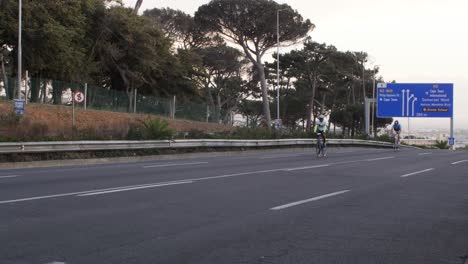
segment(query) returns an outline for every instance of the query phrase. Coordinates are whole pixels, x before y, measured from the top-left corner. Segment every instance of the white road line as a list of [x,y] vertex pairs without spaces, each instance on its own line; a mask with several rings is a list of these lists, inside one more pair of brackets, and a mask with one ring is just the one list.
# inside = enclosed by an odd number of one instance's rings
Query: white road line
[[[91,190],[58,194],[41,196],[24,198],[11,200],[0,201],[0,204],[4,204],[20,202],[37,200],[69,196],[80,195],[89,193],[93,193],[132,188],[147,186],[152,186],[156,185],[172,183],[181,182],[192,182],[218,179],[234,177],[247,175],[262,174],[274,172],[287,171],[285,172],[303,169],[310,169],[315,168],[326,167],[334,165],[346,164],[351,163],[364,162],[368,160],[355,160],[353,161],[339,162],[335,163],[325,164],[320,165],[297,168],[283,168],[267,170],[246,172],[213,176],[196,178],[186,179],[182,179],[177,181],[167,182],[159,182],[147,184],[138,185],[130,186],[124,186],[112,188]],[[196,163],[188,163],[168,164],[160,164],[163,165],[170,165],[174,166],[181,165],[200,164],[207,163],[209,162],[198,162]]]
[[368,159],[365,161],[373,161],[386,160],[396,158],[393,156],[389,156],[391,157],[384,157],[378,158]]
[[338,151],[340,152],[336,152],[336,154],[343,154],[357,152],[355,151]]
[[432,168],[424,170],[411,173],[400,176],[402,178],[408,177],[414,175],[423,173],[428,172],[434,170],[434,168]]
[[19,175],[7,175],[5,176],[0,176],[0,179],[8,178],[12,178],[19,177]]
[[269,156],[260,157],[259,159],[270,159],[281,158],[296,157],[304,155],[305,154],[287,154],[283,155],[279,155]]
[[0,201],[0,204],[4,204],[20,202],[38,200],[52,198],[69,196],[84,193],[82,192],[76,192],[72,193],[66,193],[53,195],[41,196],[26,198],[17,199],[11,200]]
[[342,190],[344,191],[340,191],[332,193],[319,196],[308,199],[295,202],[286,204],[285,205],[277,206],[269,209],[272,210],[280,210],[303,204],[306,203],[319,200],[330,197],[335,196],[349,192],[351,190]]
[[456,162],[450,163],[453,165],[459,164],[462,163],[468,162],[468,160],[461,160]]
[[216,179],[225,178],[235,177],[239,176],[257,174],[262,174],[272,172],[285,171],[285,169],[271,169],[273,170],[269,170],[257,171],[240,173],[230,174],[215,176],[198,178],[186,179],[186,181],[199,181]]
[[0,201],[0,204],[4,204],[20,202],[38,200],[54,198],[61,197],[71,196],[89,193],[101,192],[103,191],[116,190],[126,188],[140,187],[158,184],[176,183],[180,181],[175,181],[173,182],[164,182],[147,184],[128,186],[124,186],[111,188],[99,189],[92,190],[66,193],[50,195],[32,197],[16,199],[10,200]]
[[331,165],[329,164],[324,164],[320,165],[310,166],[300,167],[296,168],[284,169],[284,171],[291,171],[304,170],[316,168],[327,167]]
[[209,162],[194,162],[192,163],[175,163],[167,164],[149,165],[143,166],[143,168],[153,168],[164,167],[181,166],[195,165],[202,164],[206,164]]
[[422,156],[423,155],[430,155],[433,153],[428,152],[426,153],[419,153],[418,155]]
[[106,194],[119,192],[135,190],[143,189],[160,187],[174,185],[184,184],[193,183],[193,181],[180,181],[182,182],[177,182],[161,184],[157,184],[145,186],[135,187],[126,188],[111,190],[107,191],[95,192],[77,195],[78,196],[82,197],[86,196],[90,196]]

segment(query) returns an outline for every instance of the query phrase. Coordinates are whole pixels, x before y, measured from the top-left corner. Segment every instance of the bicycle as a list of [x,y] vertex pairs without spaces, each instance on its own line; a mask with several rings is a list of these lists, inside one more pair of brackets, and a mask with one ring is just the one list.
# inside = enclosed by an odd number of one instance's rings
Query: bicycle
[[321,132],[317,133],[317,138],[316,151],[317,157],[320,157],[320,154],[323,157],[327,156],[326,155],[326,145],[324,141],[324,139]]
[[400,137],[398,133],[395,133],[394,135],[394,139],[393,148],[395,152],[400,150]]

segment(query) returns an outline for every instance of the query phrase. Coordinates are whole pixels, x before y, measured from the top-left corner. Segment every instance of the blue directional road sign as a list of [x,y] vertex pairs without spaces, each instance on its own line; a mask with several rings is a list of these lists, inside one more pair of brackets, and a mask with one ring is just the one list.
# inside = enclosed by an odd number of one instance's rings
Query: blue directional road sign
[[15,114],[20,116],[24,115],[25,111],[25,100],[14,99],[14,108]]
[[455,138],[451,137],[449,139],[449,145],[451,146],[455,145]]
[[453,84],[400,83],[383,83],[378,85],[377,90],[377,117],[421,117],[425,118],[444,117],[446,118],[453,117]]

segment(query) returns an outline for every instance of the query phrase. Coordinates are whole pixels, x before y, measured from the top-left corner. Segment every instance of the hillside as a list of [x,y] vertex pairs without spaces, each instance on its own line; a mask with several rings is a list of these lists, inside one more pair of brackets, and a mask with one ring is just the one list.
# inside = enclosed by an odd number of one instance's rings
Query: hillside
[[184,120],[172,120],[164,117],[142,114],[132,114],[116,112],[76,109],[76,128],[74,132],[72,129],[72,106],[66,106],[49,105],[37,104],[28,104],[26,108],[26,113],[24,117],[19,119],[13,114],[13,106],[11,102],[4,101],[0,103],[0,139],[4,141],[13,139],[18,140],[41,140],[45,139],[56,140],[87,139],[125,139],[130,128],[140,124],[145,120],[156,118],[167,120],[171,129],[179,133],[187,132],[193,130],[199,130],[209,133],[219,133],[232,131],[233,127],[225,125]]

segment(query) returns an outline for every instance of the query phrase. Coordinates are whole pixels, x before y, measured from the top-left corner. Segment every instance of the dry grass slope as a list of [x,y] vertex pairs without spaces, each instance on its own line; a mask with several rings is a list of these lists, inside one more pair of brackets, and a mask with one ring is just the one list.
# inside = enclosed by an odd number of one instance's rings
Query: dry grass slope
[[214,133],[231,132],[233,127],[224,125],[190,121],[186,120],[173,120],[163,117],[151,115],[120,113],[116,112],[76,109],[76,127],[74,131],[72,129],[72,108],[69,106],[63,106],[36,104],[28,104],[26,108],[26,116],[18,120],[14,114],[12,102],[0,102],[0,136],[2,140],[41,140],[48,139],[61,140],[84,139],[125,139],[131,126],[141,124],[141,122],[150,118],[158,118],[167,120],[171,129],[177,132],[187,132],[194,129],[204,131],[207,133]]

